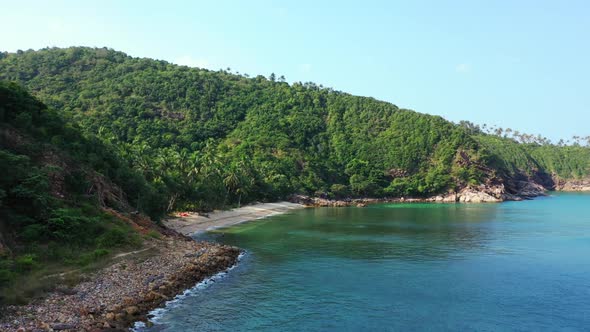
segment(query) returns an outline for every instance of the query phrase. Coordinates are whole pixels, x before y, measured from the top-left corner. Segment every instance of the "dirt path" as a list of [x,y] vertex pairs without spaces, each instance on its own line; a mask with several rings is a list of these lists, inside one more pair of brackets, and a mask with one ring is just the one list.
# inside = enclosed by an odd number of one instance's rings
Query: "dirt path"
[[[112,257],[111,260],[115,260],[124,257],[131,255],[135,255],[146,251],[155,248],[154,246],[150,246],[145,248],[138,250],[128,252],[120,253]],[[41,277],[40,280],[48,279],[51,278],[58,277],[60,278],[73,273],[81,272],[83,270],[81,269],[72,269],[74,270],[69,270],[64,272],[48,275]]]

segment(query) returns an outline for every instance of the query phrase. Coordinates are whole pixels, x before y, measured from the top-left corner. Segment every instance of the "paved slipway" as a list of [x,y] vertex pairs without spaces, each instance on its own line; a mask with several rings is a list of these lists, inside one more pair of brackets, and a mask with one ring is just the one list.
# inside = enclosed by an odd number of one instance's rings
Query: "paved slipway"
[[195,213],[190,213],[186,216],[174,218],[168,220],[164,222],[165,226],[185,235],[191,235],[213,229],[227,227],[243,222],[262,218],[278,214],[284,213],[290,210],[306,207],[303,204],[286,202],[268,203],[261,203],[242,207],[225,211],[215,211],[206,215]]

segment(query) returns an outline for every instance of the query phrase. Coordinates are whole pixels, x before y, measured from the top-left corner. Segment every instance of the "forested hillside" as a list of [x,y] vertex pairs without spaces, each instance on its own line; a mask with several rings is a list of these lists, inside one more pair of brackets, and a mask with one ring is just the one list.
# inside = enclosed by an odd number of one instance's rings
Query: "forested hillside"
[[[77,125],[64,120],[59,112],[49,109],[17,84],[0,81],[0,305],[5,296],[14,302],[28,291],[37,290],[39,280],[34,273],[51,273],[52,266],[60,269],[64,267],[76,268],[83,267],[108,255],[114,250],[141,245],[140,235],[118,216],[120,212],[131,213],[140,202],[134,198],[141,196],[146,212],[153,212],[149,207],[153,203],[157,204],[158,195],[141,173],[132,169],[116,153],[94,136],[82,134]],[[16,278],[31,274],[31,279],[14,284]],[[3,287],[9,284],[11,292],[3,293]]]
[[485,133],[471,125],[457,125],[438,117],[407,110],[370,98],[354,96],[310,83],[287,84],[283,79],[241,76],[224,71],[217,72],[174,65],[163,61],[133,58],[111,49],[77,48],[0,53],[0,90],[0,287],[51,263],[82,266],[109,254],[110,250],[139,245],[140,237],[120,217],[146,214],[156,221],[167,213],[181,209],[202,210],[232,206],[256,200],[279,200],[296,193],[335,198],[354,197],[427,197],[471,187],[506,185],[508,194],[518,194],[518,187],[530,180],[551,189],[560,181],[588,178],[590,171],[590,148],[582,146],[559,146],[544,142],[519,143],[510,138]]
[[[510,140],[479,134],[435,116],[421,114],[370,98],[354,96],[308,83],[287,84],[284,80],[259,76],[251,78],[222,71],[217,72],[174,65],[163,61],[136,58],[105,48],[78,48],[48,49],[0,55],[0,78],[18,82],[88,135],[92,135],[114,151],[128,167],[142,175],[151,189],[148,202],[144,193],[131,198],[139,210],[147,210],[153,216],[177,209],[207,209],[257,200],[275,200],[296,193],[337,197],[360,196],[409,196],[424,197],[490,181],[500,176],[526,175],[538,172],[555,173],[565,177],[582,177],[588,174],[588,148],[523,145]],[[58,135],[50,138],[54,143],[64,139]]]
[[[166,193],[166,204],[159,207],[164,210],[191,208],[204,209],[253,200],[281,198],[293,193],[371,196],[394,195],[428,196],[455,186],[480,182],[484,176],[475,165],[482,157],[478,145],[463,129],[441,118],[400,109],[394,105],[369,98],[353,96],[310,84],[289,84],[260,76],[253,78],[174,65],[161,61],[133,58],[108,49],[71,48],[44,50],[5,55],[0,62],[1,79],[17,81],[88,133],[96,135],[105,143],[115,147],[132,168],[138,170],[160,191]],[[459,164],[459,151],[474,162]]]
[[512,175],[520,171],[524,171],[527,175],[532,175],[531,171],[536,170],[543,170],[555,176],[565,179],[580,179],[588,176],[590,167],[590,148],[582,146],[563,146],[531,144],[522,144],[515,142],[511,139],[488,135],[478,135],[474,138],[488,150],[493,152],[494,158],[493,165],[497,168],[505,170],[507,174]]

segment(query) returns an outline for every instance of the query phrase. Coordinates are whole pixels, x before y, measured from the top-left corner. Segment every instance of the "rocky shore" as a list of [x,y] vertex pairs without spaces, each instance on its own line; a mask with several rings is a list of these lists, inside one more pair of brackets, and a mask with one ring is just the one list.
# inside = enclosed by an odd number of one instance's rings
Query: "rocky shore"
[[568,180],[566,180],[556,179],[555,184],[555,189],[559,191],[590,191],[590,179]]
[[0,321],[0,331],[125,331],[137,321],[148,322],[148,313],[202,280],[228,269],[237,262],[240,250],[234,247],[195,241],[183,237],[166,235],[155,243],[155,254],[139,259],[130,255],[88,277],[88,279],[72,288],[58,287],[44,298],[23,306],[12,306],[4,309]]
[[542,179],[528,179],[523,177],[519,179],[510,179],[506,181],[500,181],[484,184],[477,186],[467,186],[457,191],[453,191],[438,195],[424,198],[400,197],[365,198],[344,198],[334,199],[323,197],[314,197],[302,195],[294,195],[290,197],[289,201],[307,206],[322,207],[337,207],[356,206],[361,207],[375,203],[413,203],[428,202],[451,203],[490,203],[508,201],[518,201],[546,195],[547,191],[553,190],[558,191],[570,191],[575,192],[590,191],[590,179],[566,180],[561,180],[556,178]]
[[518,201],[546,195],[546,190],[543,186],[533,182],[522,181],[516,184],[516,190],[510,190],[503,184],[472,186],[465,187],[458,191],[454,191],[439,195],[423,198],[401,197],[365,198],[352,198],[334,199],[319,197],[313,197],[302,195],[293,195],[289,201],[307,206],[324,207],[336,207],[355,206],[362,207],[368,204],[379,203],[413,203],[428,202],[451,203],[487,203],[509,201]]

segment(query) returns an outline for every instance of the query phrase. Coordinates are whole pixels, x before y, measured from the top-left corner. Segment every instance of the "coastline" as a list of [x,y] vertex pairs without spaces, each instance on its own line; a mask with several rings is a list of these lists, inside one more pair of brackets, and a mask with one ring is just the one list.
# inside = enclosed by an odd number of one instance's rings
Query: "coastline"
[[8,306],[3,309],[5,314],[0,320],[0,331],[125,331],[139,321],[148,324],[149,313],[180,294],[206,279],[229,269],[236,264],[242,251],[238,248],[223,245],[197,241],[178,235],[165,235],[160,239],[154,241],[156,253],[147,257],[126,256],[92,274],[84,276],[88,279],[68,288],[66,280],[58,280],[56,289],[42,298],[20,306]]
[[294,202],[281,201],[274,203],[258,203],[228,210],[217,210],[207,214],[192,213],[183,213],[182,215],[163,221],[165,227],[172,229],[184,235],[190,236],[202,232],[219,228],[229,227],[244,222],[263,218],[287,212],[296,209],[304,208],[305,205]]
[[213,243],[195,241],[187,236],[217,228],[227,227],[243,222],[267,217],[306,207],[304,205],[288,202],[261,203],[225,211],[217,211],[204,215],[196,213],[186,213],[184,217],[172,218],[164,222],[165,227],[161,232],[161,237],[144,241],[143,249],[117,255],[111,258],[108,266],[90,274],[82,275],[86,280],[71,287],[67,286],[67,273],[53,276],[57,277],[55,289],[42,298],[34,300],[25,305],[16,305],[4,307],[4,313],[0,320],[0,331],[126,331],[138,322],[150,325],[151,312],[162,307],[169,301],[211,278],[228,271],[236,265],[243,251],[239,248]]
[[352,206],[363,207],[369,204],[382,203],[497,203],[507,201],[520,201],[546,195],[547,190],[540,185],[533,182],[522,182],[518,191],[514,193],[509,193],[503,185],[483,185],[471,187],[466,187],[460,190],[427,197],[383,197],[377,198],[371,197],[349,198],[336,198],[314,197],[302,195],[294,195],[290,197],[289,201],[312,207],[343,207]]
[[[494,187],[468,188],[462,192],[425,198],[351,198],[339,200],[295,195],[287,202],[259,203],[225,211],[215,211],[208,214],[188,213],[165,221],[161,238],[148,240],[144,245],[146,249],[115,256],[109,266],[86,276],[86,280],[72,287],[65,286],[66,280],[61,276],[56,289],[43,298],[21,306],[9,306],[5,308],[5,315],[0,318],[0,331],[122,331],[133,327],[137,321],[149,325],[151,313],[176,297],[196,287],[202,282],[234,267],[243,251],[239,248],[192,240],[188,236],[214,229],[232,226],[244,222],[263,218],[310,206],[321,207],[356,206],[360,207],[375,203],[438,203],[476,203],[526,199],[546,195],[544,190],[536,186],[522,196],[508,195]],[[134,257],[149,249],[155,250],[149,257]],[[498,192],[499,198],[493,195]]]

